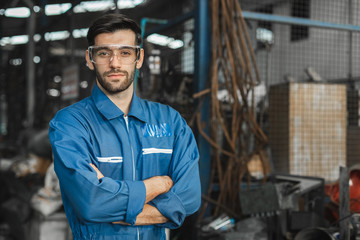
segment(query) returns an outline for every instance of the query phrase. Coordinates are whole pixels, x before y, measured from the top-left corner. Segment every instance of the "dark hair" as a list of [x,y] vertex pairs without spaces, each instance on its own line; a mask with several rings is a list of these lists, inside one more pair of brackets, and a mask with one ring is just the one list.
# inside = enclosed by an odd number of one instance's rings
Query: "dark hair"
[[100,34],[103,33],[112,33],[118,30],[131,30],[135,33],[136,41],[136,45],[140,45],[142,41],[141,36],[141,30],[139,26],[134,20],[130,19],[124,15],[120,14],[106,14],[96,19],[90,27],[87,34],[87,38],[89,46],[94,45],[95,43],[95,37]]

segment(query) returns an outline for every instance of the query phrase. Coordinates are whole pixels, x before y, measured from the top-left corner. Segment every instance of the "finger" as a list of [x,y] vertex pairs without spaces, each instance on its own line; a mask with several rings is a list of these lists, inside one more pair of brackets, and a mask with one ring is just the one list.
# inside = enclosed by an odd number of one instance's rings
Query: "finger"
[[90,163],[90,166],[95,170],[97,174],[97,178],[100,179],[104,177],[104,176],[94,164]]

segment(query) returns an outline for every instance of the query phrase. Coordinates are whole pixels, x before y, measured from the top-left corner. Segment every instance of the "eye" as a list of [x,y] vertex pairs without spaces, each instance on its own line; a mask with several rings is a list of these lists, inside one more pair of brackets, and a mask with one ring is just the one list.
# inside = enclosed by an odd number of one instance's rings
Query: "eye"
[[129,57],[134,55],[134,50],[132,49],[121,49],[120,52],[121,56],[124,57]]
[[102,49],[104,50],[99,50],[96,52],[96,56],[101,57],[107,57],[111,56],[111,52],[110,50],[106,50]]

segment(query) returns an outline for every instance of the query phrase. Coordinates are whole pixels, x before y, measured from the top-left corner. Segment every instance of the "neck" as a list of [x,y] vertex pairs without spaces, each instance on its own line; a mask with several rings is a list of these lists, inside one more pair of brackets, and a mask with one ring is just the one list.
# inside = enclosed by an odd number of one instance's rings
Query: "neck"
[[99,87],[112,102],[125,114],[126,117],[128,113],[129,113],[131,101],[132,101],[133,93],[133,84],[127,89],[121,92],[115,93],[110,93],[104,89],[102,88],[100,84],[98,84]]

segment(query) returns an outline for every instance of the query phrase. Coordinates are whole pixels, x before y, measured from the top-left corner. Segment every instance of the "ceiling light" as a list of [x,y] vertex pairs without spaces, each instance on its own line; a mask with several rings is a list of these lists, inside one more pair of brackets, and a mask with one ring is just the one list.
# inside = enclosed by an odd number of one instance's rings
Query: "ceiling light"
[[9,61],[11,65],[16,66],[20,66],[22,63],[23,62],[21,58],[15,58],[17,59],[12,59]]
[[175,49],[183,47],[184,44],[183,41],[168,37],[163,35],[157,34],[152,34],[147,37],[147,41],[151,43],[163,46],[166,46],[170,48]]
[[85,37],[87,36],[88,28],[84,28],[82,29],[77,29],[73,30],[72,34],[74,38],[78,38]]
[[39,42],[41,39],[41,35],[39,34],[35,34],[33,37],[33,38],[35,42]]
[[60,91],[56,89],[48,89],[47,92],[48,95],[52,97],[59,97],[60,95]]
[[24,44],[28,43],[29,40],[28,35],[17,35],[19,36],[14,36],[10,38],[10,44],[15,45]]
[[0,44],[1,46],[5,46],[9,44],[10,44],[10,39],[11,41],[10,37],[4,37],[0,39]]
[[[16,35],[18,36],[6,37],[0,38],[0,46],[13,45],[25,44],[28,43],[29,39],[28,35]],[[45,33],[44,37],[46,41],[52,41],[63,40],[69,38],[70,34],[68,31],[59,31],[55,32],[49,32]],[[88,30],[88,28],[85,28],[81,29],[77,29],[73,30],[73,37],[76,38],[86,37]],[[41,40],[42,36],[39,34],[34,34],[33,38],[35,42],[39,42]]]
[[33,60],[35,64],[36,63],[40,63],[41,59],[39,56],[34,56]]
[[173,49],[177,49],[183,47],[184,45],[183,41],[179,40],[175,40],[171,41],[168,45],[169,47]]
[[[73,11],[76,13],[91,12],[103,11],[116,8],[113,0],[104,0],[102,1],[84,1],[79,3],[78,5],[74,7]],[[133,8],[140,4],[144,2],[144,0],[118,0],[117,3],[117,9]]]
[[51,32],[45,33],[45,37],[44,35],[46,41],[51,41],[62,40],[67,39],[70,35],[71,34],[67,31],[59,31],[55,32]]
[[264,28],[257,28],[256,31],[256,37],[257,41],[268,44],[270,44],[270,45],[274,43],[274,35],[272,31],[268,29]]
[[38,6],[34,6],[33,9],[35,13],[36,11],[36,13],[40,12],[41,8]]
[[104,0],[106,1],[85,1],[81,2],[76,6],[75,6],[73,10],[75,14],[76,13],[91,12],[102,11],[114,8],[114,1]]
[[64,3],[62,4],[50,4],[45,6],[45,14],[48,16],[59,15],[64,13],[69,10],[72,6],[72,4],[70,3]]
[[133,8],[140,4],[144,2],[144,0],[118,0],[117,5],[119,9],[132,8]]
[[25,18],[29,17],[31,13],[29,8],[23,7],[19,7],[17,8],[9,8],[5,10],[5,16],[8,17],[21,18]]
[[58,75],[56,75],[55,77],[54,75],[53,81],[56,83],[60,83],[62,81],[62,77]]

